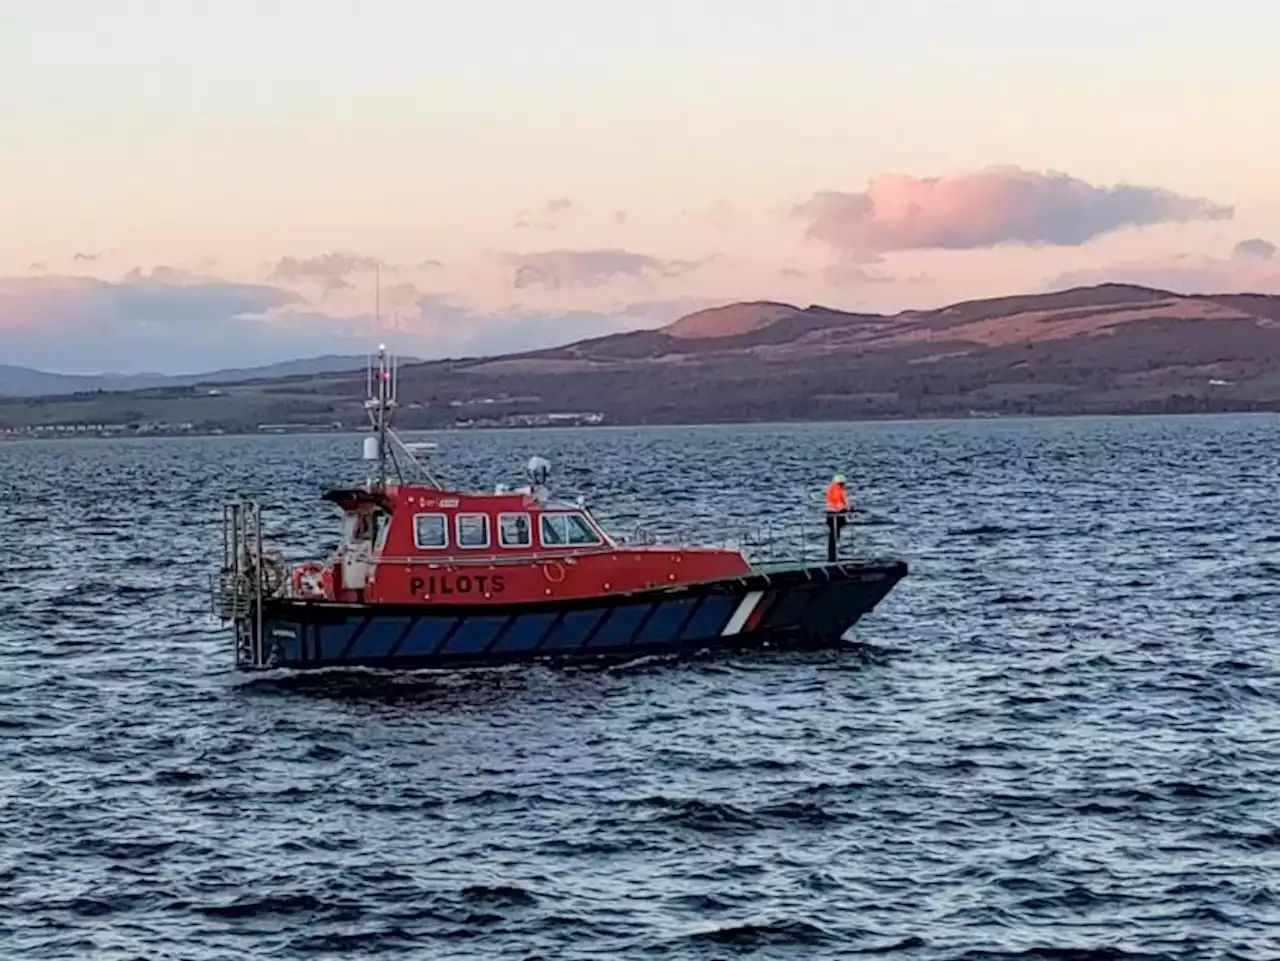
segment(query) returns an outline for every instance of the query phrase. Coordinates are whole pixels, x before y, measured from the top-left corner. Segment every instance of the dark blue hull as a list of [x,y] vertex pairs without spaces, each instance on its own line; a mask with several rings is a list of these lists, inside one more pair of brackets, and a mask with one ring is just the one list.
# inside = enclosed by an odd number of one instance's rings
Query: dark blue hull
[[269,598],[263,605],[261,635],[254,627],[245,631],[237,646],[237,664],[240,668],[365,666],[397,668],[431,668],[491,665],[543,659],[576,660],[686,653],[707,648],[766,645],[820,646],[835,643],[908,572],[904,562],[840,563],[787,569],[670,588],[573,600],[509,605],[359,605]]

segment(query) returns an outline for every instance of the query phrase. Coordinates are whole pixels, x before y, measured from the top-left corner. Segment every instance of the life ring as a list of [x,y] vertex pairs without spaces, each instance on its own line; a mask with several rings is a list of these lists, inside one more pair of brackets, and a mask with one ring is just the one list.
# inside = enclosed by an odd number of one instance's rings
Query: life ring
[[[542,568],[545,578],[551,583],[558,584],[564,581],[565,577],[565,569],[559,562],[553,560],[543,565]],[[558,572],[558,576],[554,577],[550,574],[553,569]]]
[[332,574],[328,566],[318,561],[306,561],[294,568],[291,575],[292,592],[294,597],[303,598],[325,598],[332,584]]

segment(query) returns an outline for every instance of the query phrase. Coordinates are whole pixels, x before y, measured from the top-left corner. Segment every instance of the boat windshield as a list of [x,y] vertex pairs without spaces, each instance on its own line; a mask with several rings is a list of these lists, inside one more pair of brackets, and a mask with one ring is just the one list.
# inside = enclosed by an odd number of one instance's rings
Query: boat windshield
[[564,512],[543,514],[540,519],[540,535],[543,546],[565,546],[592,545],[601,543],[601,538],[581,513]]

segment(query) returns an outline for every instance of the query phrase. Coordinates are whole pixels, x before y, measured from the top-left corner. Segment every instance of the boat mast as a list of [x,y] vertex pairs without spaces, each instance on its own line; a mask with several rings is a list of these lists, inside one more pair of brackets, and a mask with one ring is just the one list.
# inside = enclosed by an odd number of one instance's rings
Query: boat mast
[[376,445],[377,474],[373,481],[373,489],[385,493],[388,479],[388,462],[391,456],[391,438],[390,423],[397,404],[397,380],[394,359],[388,355],[385,345],[380,345],[376,368],[370,366],[368,381],[370,386],[369,398],[364,403],[369,415]]
[[[376,371],[370,363],[367,377],[368,397],[365,403],[375,433],[377,448],[377,474],[373,484],[375,490],[385,492],[388,479],[388,460],[390,452],[390,424],[393,412],[397,404],[397,390],[398,384],[394,359],[388,355],[385,344],[379,344]],[[380,265],[375,264],[375,327],[380,326]]]

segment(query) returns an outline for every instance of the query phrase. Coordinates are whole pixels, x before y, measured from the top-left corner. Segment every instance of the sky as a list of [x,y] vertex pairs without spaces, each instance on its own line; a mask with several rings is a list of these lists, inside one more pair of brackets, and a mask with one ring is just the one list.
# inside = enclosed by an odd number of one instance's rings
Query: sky
[[492,354],[668,323],[697,308],[754,299],[888,312],[1105,281],[1136,282],[1184,292],[1280,291],[1280,125],[1274,122],[1280,79],[1280,5],[1271,0],[783,0],[416,0],[222,0],[215,4],[185,0],[0,0],[0,363],[67,372],[191,372],[330,353],[365,353],[376,341],[419,358]]

